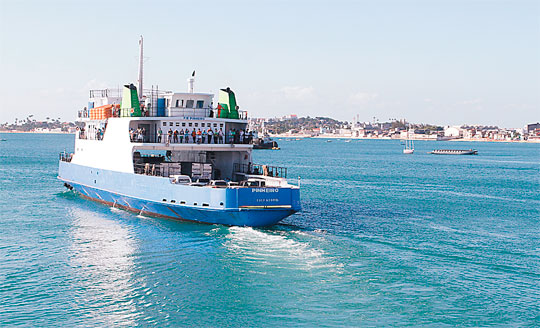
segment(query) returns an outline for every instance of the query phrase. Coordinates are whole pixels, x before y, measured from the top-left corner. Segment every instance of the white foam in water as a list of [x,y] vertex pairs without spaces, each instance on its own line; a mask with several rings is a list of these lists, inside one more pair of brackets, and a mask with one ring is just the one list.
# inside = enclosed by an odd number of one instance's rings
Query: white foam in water
[[[230,227],[225,246],[236,252],[244,259],[256,260],[262,263],[271,264],[275,263],[282,267],[285,266],[306,270],[319,269],[330,269],[335,270],[343,266],[335,263],[332,258],[328,256],[321,250],[313,248],[308,242],[302,242],[291,239],[294,237],[272,232],[262,231],[247,227]],[[311,236],[304,233],[304,236]]]

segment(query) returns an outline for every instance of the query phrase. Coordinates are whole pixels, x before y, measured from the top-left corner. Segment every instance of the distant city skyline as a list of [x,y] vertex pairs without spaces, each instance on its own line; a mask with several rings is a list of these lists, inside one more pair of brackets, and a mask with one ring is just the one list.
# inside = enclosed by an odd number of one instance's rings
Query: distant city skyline
[[156,1],[151,3],[106,1],[82,2],[60,1],[0,1],[0,123],[11,122],[32,115],[39,120],[48,117],[71,121],[75,119],[77,111],[87,105],[88,89],[113,88],[126,83],[136,83],[138,38],[143,34],[145,41],[145,87],[158,84],[162,90],[183,91],[187,89],[186,79],[196,70],[195,91],[217,93],[219,88],[230,86],[236,93],[240,107],[254,117],[278,117],[291,114],[302,116],[323,116],[349,121],[358,114],[361,121],[397,119],[442,125],[478,124],[517,128],[540,120],[540,1],[354,1],[199,2]]

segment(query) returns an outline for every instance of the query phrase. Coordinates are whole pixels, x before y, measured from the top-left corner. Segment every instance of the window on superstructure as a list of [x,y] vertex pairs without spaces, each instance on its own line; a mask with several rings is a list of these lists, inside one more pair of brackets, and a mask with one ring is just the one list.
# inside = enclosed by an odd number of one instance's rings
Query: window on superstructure
[[190,127],[192,127],[192,123],[190,121],[189,126]]
[[222,124],[221,122],[220,127],[223,127],[223,123]]
[[182,127],[185,127],[186,125],[186,123],[184,122],[182,122]]
[[194,123],[196,128],[197,126],[198,128],[198,123]]
[[187,100],[186,103],[186,108],[193,108],[194,104],[194,100]]
[[173,122],[169,122],[169,126],[173,126]]
[[217,127],[217,123],[214,123],[213,126],[216,127]]
[[205,127],[205,123],[201,123],[201,127]]
[[181,107],[184,107],[184,101],[182,98],[181,103]]
[[165,122],[163,122],[163,126],[166,126],[167,123]]
[[198,99],[196,108],[203,108],[204,102],[203,100],[199,100]]
[[179,107],[179,101],[177,98],[176,103],[176,107]]
[[176,122],[176,126],[179,126],[180,125],[179,122]]

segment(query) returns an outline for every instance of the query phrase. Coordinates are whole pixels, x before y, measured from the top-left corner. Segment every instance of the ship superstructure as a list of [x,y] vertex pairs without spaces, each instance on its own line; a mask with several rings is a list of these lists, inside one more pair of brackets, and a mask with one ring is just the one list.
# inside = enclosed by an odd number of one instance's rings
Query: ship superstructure
[[[214,106],[214,94],[194,92],[195,72],[188,79],[188,92],[175,92],[161,91],[154,87],[139,94],[137,87],[132,84],[125,85],[121,90],[106,89],[90,91],[88,107],[79,112],[79,121],[85,125],[75,135],[75,152],[71,154],[61,154],[59,164],[59,177],[69,189],[74,189],[85,197],[113,206],[151,215],[206,223],[247,226],[264,226],[271,225],[300,210],[299,187],[288,183],[286,168],[256,164],[252,162],[251,132],[247,130],[247,112],[240,110],[234,92],[229,88],[220,89],[218,104]],[[142,59],[138,84],[142,88]],[[140,43],[142,57],[142,37]]]

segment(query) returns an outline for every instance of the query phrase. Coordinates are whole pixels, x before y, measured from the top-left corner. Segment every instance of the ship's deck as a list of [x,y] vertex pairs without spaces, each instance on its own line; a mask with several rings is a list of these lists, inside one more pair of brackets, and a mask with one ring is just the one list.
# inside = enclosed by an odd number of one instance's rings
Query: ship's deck
[[252,149],[254,145],[248,144],[218,144],[176,143],[164,144],[166,143],[142,143],[132,142],[131,144],[136,148],[140,150],[179,150],[186,151],[190,150],[201,151],[244,151]]

